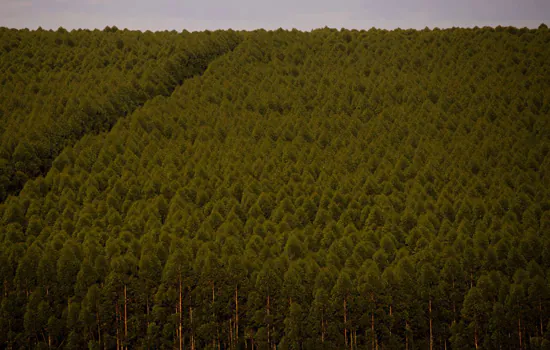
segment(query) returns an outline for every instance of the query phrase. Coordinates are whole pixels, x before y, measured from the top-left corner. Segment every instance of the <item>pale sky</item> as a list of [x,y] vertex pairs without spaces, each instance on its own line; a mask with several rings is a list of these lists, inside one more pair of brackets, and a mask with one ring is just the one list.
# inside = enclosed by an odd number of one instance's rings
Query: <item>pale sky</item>
[[114,25],[120,29],[159,30],[188,30],[243,29],[248,30],[261,28],[270,29],[278,28],[308,30],[327,26],[332,28],[367,29],[372,27],[389,29],[400,28],[443,28],[454,27],[493,26],[497,25],[536,28],[543,22],[550,26],[550,0],[278,0],[274,1],[258,0],[0,0],[0,27],[35,29],[40,26],[45,29],[56,29],[61,26],[67,29],[87,28],[91,29]]

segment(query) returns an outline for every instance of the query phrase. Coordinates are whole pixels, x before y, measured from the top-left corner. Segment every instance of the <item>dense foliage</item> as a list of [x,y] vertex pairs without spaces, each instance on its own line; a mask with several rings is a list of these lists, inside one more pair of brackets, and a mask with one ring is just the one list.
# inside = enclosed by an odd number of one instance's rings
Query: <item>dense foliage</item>
[[[0,279],[2,286],[0,317],[0,342],[6,347],[123,348],[258,349],[537,349],[550,347],[550,31],[543,25],[537,30],[502,28],[433,30],[353,31],[324,29],[306,33],[295,31],[251,32],[234,50],[214,60],[202,76],[186,80],[170,97],[156,97],[117,122],[110,132],[86,136],[58,156],[46,176],[28,181],[19,195],[9,197],[0,208]],[[96,34],[107,39],[113,33]]]
[[22,31],[0,28],[0,200],[4,200],[7,194],[17,193],[28,179],[46,174],[56,156],[68,145],[72,144],[84,135],[109,130],[119,118],[128,114],[147,100],[158,95],[168,96],[184,79],[203,72],[211,60],[235,47],[240,40],[240,36],[233,32],[187,33],[166,32],[160,33],[144,33],[107,27],[104,31],[81,30],[68,32],[61,28],[56,31]]

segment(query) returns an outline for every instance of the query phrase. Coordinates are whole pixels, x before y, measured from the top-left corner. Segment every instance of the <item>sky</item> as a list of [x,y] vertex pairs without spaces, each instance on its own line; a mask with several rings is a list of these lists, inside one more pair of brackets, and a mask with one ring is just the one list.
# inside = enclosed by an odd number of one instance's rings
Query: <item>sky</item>
[[536,28],[542,23],[550,24],[550,0],[275,0],[82,0],[0,0],[0,27],[36,29],[40,26],[45,29],[55,29],[62,27],[69,30],[78,28],[101,29],[107,26],[116,26],[120,29],[157,30],[186,30],[190,31],[224,29],[290,29],[309,30],[323,27],[357,29],[382,28],[386,29],[470,27],[477,26],[508,26]]

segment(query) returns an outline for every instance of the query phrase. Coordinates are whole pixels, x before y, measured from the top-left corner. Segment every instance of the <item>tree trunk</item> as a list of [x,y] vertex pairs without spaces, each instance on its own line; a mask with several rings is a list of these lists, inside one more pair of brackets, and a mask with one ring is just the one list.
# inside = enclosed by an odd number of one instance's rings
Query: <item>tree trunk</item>
[[408,350],[409,346],[408,348],[409,341],[408,343],[408,328],[409,330],[408,320],[406,320],[405,334],[406,342],[406,350]]
[[542,337],[544,335],[543,326],[542,309],[542,302],[540,298],[539,299],[539,313],[540,331],[540,336]]
[[126,350],[127,348],[127,340],[128,342],[127,336],[128,338],[127,331],[127,288],[125,284],[124,287],[124,342]]
[[230,348],[233,349],[234,347],[233,333],[233,329],[232,318],[230,318],[229,321],[229,340]]
[[116,348],[117,350],[120,349],[120,345],[119,326],[119,312],[118,299],[117,302],[115,306],[115,319],[116,337]]
[[325,333],[324,316],[324,312],[322,312],[321,315],[321,340],[323,344],[324,342]]
[[[456,324],[456,303],[453,297],[453,320]],[[452,285],[452,289],[454,292],[455,288],[455,280],[453,277]]]
[[238,294],[238,288],[236,285],[235,290],[235,302],[236,306],[235,315],[235,342],[236,346],[238,346],[239,336],[239,313]]
[[393,320],[391,318],[393,313],[392,312],[392,306],[390,303],[389,307],[389,311],[390,321],[391,322],[389,326],[389,333],[390,343],[391,341],[392,336]]
[[[270,332],[270,328],[271,326],[269,323],[267,326],[267,336],[268,348],[271,348]],[[270,311],[270,297],[268,293],[267,300],[267,315],[269,319]]]
[[478,349],[478,336],[477,325],[477,321],[474,328],[474,340],[475,348]]
[[146,297],[146,329],[148,329],[149,325],[149,307],[148,296],[149,296],[147,292]]
[[182,296],[182,281],[181,276],[180,274],[179,281],[179,350],[183,350],[183,310],[182,305],[183,307]]
[[348,345],[347,328],[347,307],[346,303],[347,301],[345,297],[344,298],[343,306],[344,308],[344,331],[345,343],[346,349]]
[[193,311],[191,306],[189,306],[190,328],[191,326],[191,349],[194,350],[195,350],[195,341],[193,327]]
[[371,314],[371,324],[372,342],[372,350],[376,349],[375,348],[375,337],[374,318],[374,313],[375,309],[374,300],[374,293],[371,293],[371,300],[373,304],[373,310]]
[[521,350],[522,348],[522,339],[521,322],[521,318],[518,318],[518,327],[519,343],[519,349]]
[[433,336],[432,319],[432,301],[430,296],[429,305],[429,316],[430,334],[430,350],[433,350]]
[[96,317],[98,333],[98,341],[101,347],[101,335],[100,318],[99,313],[100,312],[96,311]]
[[[215,311],[214,307],[215,303],[215,286],[214,281],[211,281],[212,297],[212,316],[214,321],[216,321]],[[215,336],[212,340],[212,347],[215,348],[216,346],[216,338]],[[218,334],[218,339],[219,337],[219,332]]]
[[371,349],[374,350],[375,348],[375,344],[374,327],[374,312],[372,312],[371,315],[371,330],[372,344]]

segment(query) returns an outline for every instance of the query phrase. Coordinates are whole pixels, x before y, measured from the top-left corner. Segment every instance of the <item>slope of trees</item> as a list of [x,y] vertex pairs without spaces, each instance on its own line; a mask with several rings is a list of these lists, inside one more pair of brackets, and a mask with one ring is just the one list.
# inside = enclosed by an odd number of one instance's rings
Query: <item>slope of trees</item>
[[0,207],[0,342],[5,347],[57,348],[266,349],[542,349],[550,347],[550,126],[550,34],[545,25],[536,30],[510,28],[341,31],[326,28],[306,33],[296,31],[252,32],[232,51],[213,61],[202,76],[185,80],[170,97],[154,97],[126,118],[119,119],[109,132],[86,136],[57,155],[47,175],[28,181],[18,196],[10,196]]
[[35,31],[0,29],[0,173],[0,200],[4,200],[7,195],[17,193],[28,179],[46,174],[56,156],[68,145],[72,144],[86,134],[93,134],[108,130],[119,118],[129,114],[148,99],[158,95],[167,96],[185,79],[201,73],[214,58],[234,48],[241,41],[239,33],[230,32],[178,33],[174,32],[144,33],[107,27],[102,31],[81,30],[68,32],[61,28],[55,32],[40,30]]

